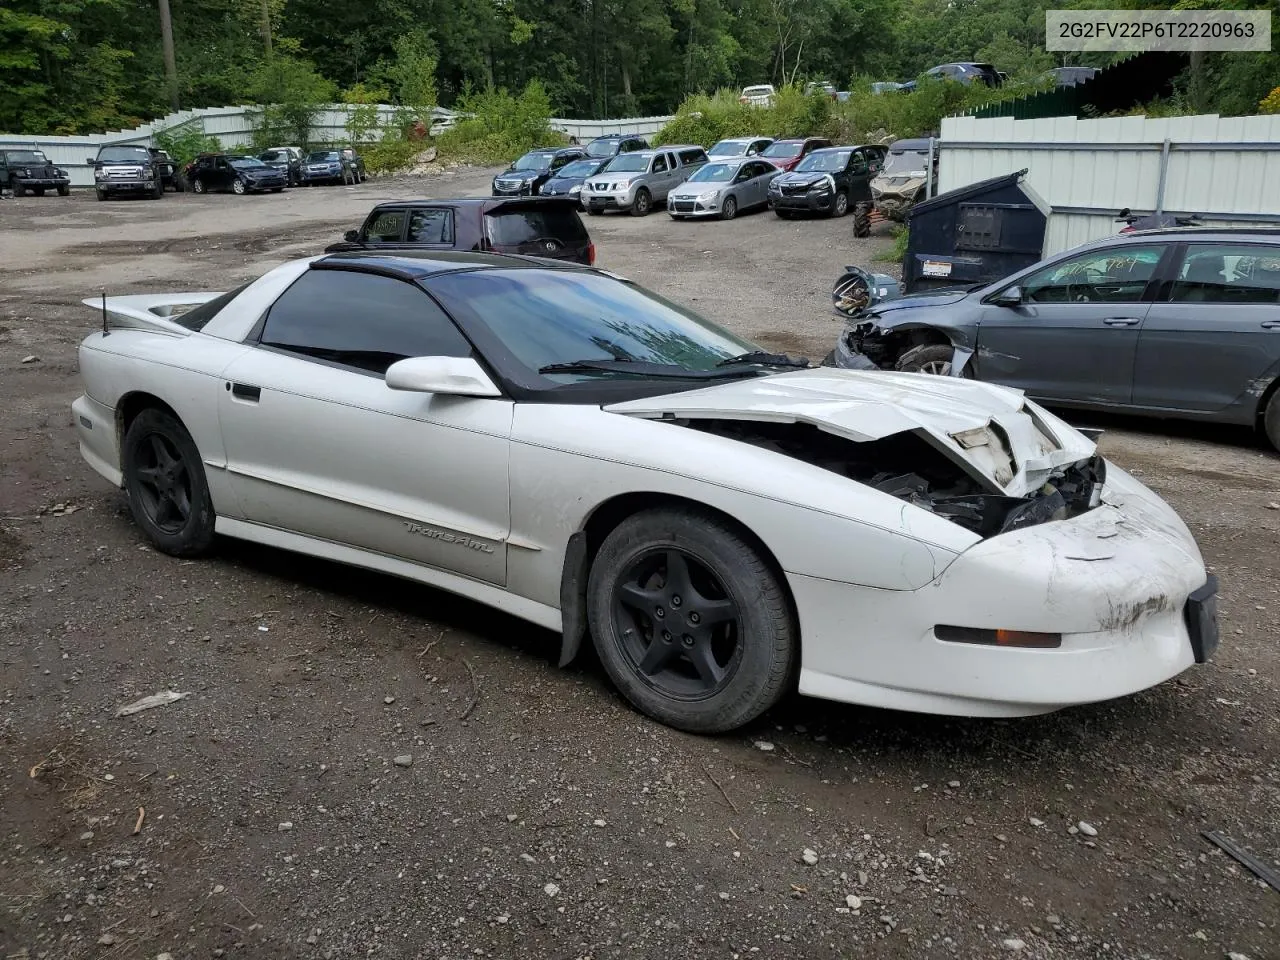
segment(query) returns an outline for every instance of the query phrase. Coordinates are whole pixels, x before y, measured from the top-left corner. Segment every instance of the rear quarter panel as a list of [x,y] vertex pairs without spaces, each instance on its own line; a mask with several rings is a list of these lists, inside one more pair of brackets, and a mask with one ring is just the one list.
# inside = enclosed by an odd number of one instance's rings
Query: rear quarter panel
[[247,349],[240,344],[201,335],[173,336],[141,330],[113,330],[109,334],[95,333],[86,338],[79,348],[80,370],[86,394],[101,405],[115,411],[119,441],[123,440],[122,410],[126,400],[139,393],[153,396],[172,409],[191,435],[203,461],[215,509],[219,514],[237,517],[241,514],[225,475],[226,460],[218,417],[220,395],[227,387],[218,374]]

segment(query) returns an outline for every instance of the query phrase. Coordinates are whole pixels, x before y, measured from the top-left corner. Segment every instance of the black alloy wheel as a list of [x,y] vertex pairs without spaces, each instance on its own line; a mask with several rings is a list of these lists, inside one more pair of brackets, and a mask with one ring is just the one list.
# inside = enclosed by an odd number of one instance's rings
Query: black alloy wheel
[[164,552],[178,556],[195,556],[207,552],[213,540],[216,519],[200,455],[189,433],[172,415],[153,407],[139,413],[127,430],[122,450],[125,485],[134,519],[153,542]]

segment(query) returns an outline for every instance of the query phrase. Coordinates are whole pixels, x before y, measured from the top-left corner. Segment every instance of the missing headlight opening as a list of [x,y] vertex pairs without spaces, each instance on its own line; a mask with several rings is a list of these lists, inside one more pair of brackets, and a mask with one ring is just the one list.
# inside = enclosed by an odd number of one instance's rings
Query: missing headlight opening
[[1020,497],[995,494],[955,461],[916,433],[901,433],[875,440],[856,442],[833,435],[808,424],[700,419],[673,421],[679,425],[731,438],[817,466],[889,494],[953,522],[985,538],[1039,524],[1078,516],[1097,506],[1105,479],[1105,461],[1098,455],[1055,471],[1033,494]]

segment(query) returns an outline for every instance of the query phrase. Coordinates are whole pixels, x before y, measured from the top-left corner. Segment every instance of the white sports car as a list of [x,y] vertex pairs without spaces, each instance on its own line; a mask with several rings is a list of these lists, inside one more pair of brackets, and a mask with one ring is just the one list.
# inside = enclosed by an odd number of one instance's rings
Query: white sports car
[[165,553],[203,555],[219,533],[382,571],[474,598],[563,634],[560,663],[570,662],[588,632],[611,679],[637,708],[669,725],[700,732],[726,731],[756,718],[789,689],[838,701],[939,714],[1017,717],[1129,694],[1161,682],[1206,659],[1217,644],[1216,587],[1187,528],[1161,499],[1096,454],[1093,441],[1013,390],[962,379],[820,368],[767,352],[625,280],[598,270],[515,257],[433,253],[415,257],[341,254],[289,262],[231,293],[117,297],[103,302],[104,330],[85,338],[79,353],[85,393],[72,404],[83,456],[104,478],[125,489],[138,526]]

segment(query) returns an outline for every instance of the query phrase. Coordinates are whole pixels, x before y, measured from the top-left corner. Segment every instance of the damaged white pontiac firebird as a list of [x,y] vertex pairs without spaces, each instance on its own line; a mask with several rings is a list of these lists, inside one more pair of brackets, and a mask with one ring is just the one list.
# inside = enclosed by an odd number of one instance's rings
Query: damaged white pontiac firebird
[[83,456],[98,473],[126,491],[135,521],[160,550],[182,557],[207,553],[217,533],[352,564],[461,594],[563,634],[560,663],[570,662],[588,633],[611,680],[640,711],[685,731],[723,732],[753,720],[789,690],[837,701],[936,714],[1015,717],[1135,693],[1206,660],[1217,644],[1216,587],[1187,528],[1163,500],[1096,454],[1093,441],[1013,390],[956,378],[818,368],[761,349],[625,280],[602,271],[525,258],[443,253],[404,257],[353,253],[293,261],[230,293],[116,297],[102,301],[103,325],[79,349],[85,392],[72,404]]

